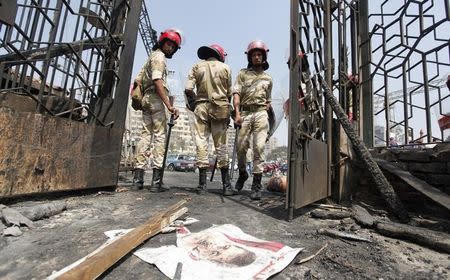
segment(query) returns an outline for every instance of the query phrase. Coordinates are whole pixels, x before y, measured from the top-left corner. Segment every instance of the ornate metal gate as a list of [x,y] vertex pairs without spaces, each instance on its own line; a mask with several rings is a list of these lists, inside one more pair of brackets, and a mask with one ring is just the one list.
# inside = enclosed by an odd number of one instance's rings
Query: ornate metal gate
[[0,197],[31,193],[116,185],[117,179],[127,102],[135,49],[142,1],[112,0],[49,1],[35,0],[1,0],[0,25],[0,123],[1,127],[0,150]]
[[287,194],[287,200],[289,211],[289,219],[293,218],[293,210],[330,195],[329,161],[330,135],[330,111],[324,109],[323,95],[319,84],[318,75],[325,77],[328,73],[330,64],[327,46],[324,45],[330,42],[324,40],[329,35],[329,26],[324,26],[328,21],[323,18],[324,5],[322,1],[291,1],[291,47],[289,63],[290,71],[289,145],[289,170],[288,174],[289,190]]
[[[351,177],[346,162],[351,156],[351,150],[337,122],[333,123],[332,114],[326,105],[318,81],[323,78],[333,91],[354,127],[369,148],[375,145],[389,145],[391,136],[402,145],[445,141],[450,127],[450,94],[445,84],[450,73],[448,31],[450,27],[450,10],[448,1],[373,1],[363,0],[356,1],[336,0],[291,0],[290,51],[289,162],[287,204],[289,218],[293,218],[293,210],[333,194],[339,200],[345,197],[343,186]],[[418,123],[423,123],[423,129],[418,129]],[[421,131],[417,137],[417,130]]]

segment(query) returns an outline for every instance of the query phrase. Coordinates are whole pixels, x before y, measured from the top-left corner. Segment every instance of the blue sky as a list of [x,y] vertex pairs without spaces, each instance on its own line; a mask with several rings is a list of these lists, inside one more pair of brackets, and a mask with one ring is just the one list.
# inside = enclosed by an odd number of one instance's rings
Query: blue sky
[[[218,1],[196,0],[191,1],[145,0],[153,27],[159,32],[170,27],[175,27],[181,29],[186,37],[186,41],[182,48],[168,63],[169,69],[175,71],[174,79],[178,81],[179,87],[173,87],[173,94],[180,94],[190,68],[199,60],[196,53],[199,46],[220,43],[226,50],[228,54],[226,63],[231,66],[233,81],[240,69],[246,66],[247,62],[244,53],[249,42],[255,39],[260,39],[266,42],[270,50],[268,58],[270,66],[268,73],[273,77],[274,83],[272,98],[288,98],[288,70],[286,65],[289,43],[290,1],[260,0],[239,0]],[[133,77],[135,76],[148,56],[139,38],[134,63]],[[425,9],[434,4],[432,11],[427,13],[434,15],[438,19],[445,17],[444,0],[429,1],[424,4]],[[278,140],[279,145],[287,145],[288,138],[287,131],[287,122],[283,119],[275,135]],[[424,127],[424,118],[417,111],[416,118],[409,123],[417,130]],[[425,38],[420,45],[422,50],[431,49],[434,45],[433,33],[430,38]],[[385,3],[384,10],[397,10],[401,3],[391,1]],[[382,0],[370,2],[371,13],[379,12]],[[389,90],[393,91],[401,89],[401,83],[391,79]],[[448,22],[436,31],[445,39]],[[443,62],[448,56],[448,49],[443,49],[440,53]],[[411,14],[417,12],[417,5],[411,4],[408,10]],[[439,76],[447,75],[449,70],[447,66]],[[431,22],[429,16],[424,19],[427,27]],[[437,121],[433,120],[433,130],[437,131]],[[390,34],[399,32],[394,25]],[[448,111],[449,98],[444,104]],[[430,66],[430,74],[434,74],[434,68]],[[379,86],[379,81],[375,79],[374,84]],[[374,54],[374,61],[380,59]],[[372,17],[372,26],[376,18]],[[424,98],[421,94],[415,98]]]
[[[270,49],[268,59],[270,66],[268,73],[273,77],[274,85],[272,94],[273,98],[281,97],[288,98],[288,70],[286,64],[289,42],[289,1],[257,0],[237,1],[239,0],[217,1],[198,0],[190,1],[146,0],[147,7],[153,28],[159,32],[167,28],[175,27],[183,31],[186,40],[181,49],[168,63],[169,69],[175,71],[174,78],[180,80],[184,84],[189,69],[198,61],[197,50],[200,46],[218,43],[223,46],[228,54],[226,63],[230,65],[232,72],[233,82],[239,70],[248,64],[244,53],[249,42],[255,39],[262,39]],[[133,69],[133,78],[137,74],[147,55],[139,37]],[[280,145],[287,145],[287,125],[284,119],[275,134]]]

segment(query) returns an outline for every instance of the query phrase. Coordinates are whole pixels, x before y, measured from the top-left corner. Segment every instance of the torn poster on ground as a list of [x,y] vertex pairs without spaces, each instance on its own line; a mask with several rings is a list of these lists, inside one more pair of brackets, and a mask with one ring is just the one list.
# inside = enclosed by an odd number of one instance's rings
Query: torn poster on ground
[[182,263],[181,279],[266,279],[272,275],[281,271],[292,261],[303,248],[292,248],[276,242],[261,240],[245,233],[239,228],[233,225],[228,224],[214,227],[192,234],[186,227],[178,227],[177,232],[177,246],[172,245],[155,248],[145,248],[133,253],[143,260],[157,266],[160,271],[170,278],[174,277],[178,263]]

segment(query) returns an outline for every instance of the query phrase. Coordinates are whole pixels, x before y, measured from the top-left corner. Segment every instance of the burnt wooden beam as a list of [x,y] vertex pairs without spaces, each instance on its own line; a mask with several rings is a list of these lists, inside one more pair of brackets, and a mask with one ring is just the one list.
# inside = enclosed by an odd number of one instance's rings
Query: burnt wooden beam
[[450,235],[444,233],[422,228],[397,223],[389,222],[381,222],[377,224],[377,231],[383,235],[400,239],[407,240],[420,245],[433,249],[437,251],[444,252],[450,255]]
[[329,219],[338,220],[351,217],[351,213],[346,211],[334,211],[318,210],[314,210],[309,214],[314,218],[325,219]]
[[338,120],[339,121],[353,146],[355,152],[361,160],[365,168],[369,173],[373,180],[378,191],[393,213],[404,222],[409,221],[410,217],[394,190],[392,186],[386,178],[365,145],[356,132],[348,119],[347,115],[334,96],[328,84],[319,76],[320,81],[322,85],[324,95],[328,103],[336,115]]

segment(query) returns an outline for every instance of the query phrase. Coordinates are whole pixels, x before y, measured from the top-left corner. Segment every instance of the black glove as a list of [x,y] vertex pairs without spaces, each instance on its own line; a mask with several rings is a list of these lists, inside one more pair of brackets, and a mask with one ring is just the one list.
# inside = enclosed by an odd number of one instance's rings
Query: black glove
[[187,109],[188,109],[193,112],[194,112],[196,105],[196,101],[194,96],[190,95],[186,95],[187,99],[187,103],[186,105]]

